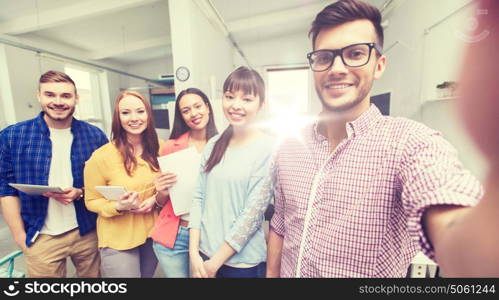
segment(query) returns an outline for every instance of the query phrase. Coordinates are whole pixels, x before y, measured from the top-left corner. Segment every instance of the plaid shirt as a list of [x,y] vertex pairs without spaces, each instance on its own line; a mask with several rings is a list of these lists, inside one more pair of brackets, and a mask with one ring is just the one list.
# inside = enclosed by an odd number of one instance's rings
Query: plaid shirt
[[[52,151],[52,146],[49,129],[43,118],[44,113],[42,111],[36,118],[11,125],[0,132],[0,196],[18,196],[21,200],[21,214],[27,235],[26,245],[31,247],[32,239],[44,224],[47,213],[48,203],[48,197],[34,196],[19,192],[7,184],[14,183],[47,185],[48,181]],[[95,150],[108,141],[104,133],[96,127],[85,122],[73,119],[71,126],[71,131],[74,137],[71,149],[71,164],[73,179],[73,187],[83,188],[83,170],[85,162]],[[95,229],[96,219],[96,214],[88,211],[85,206],[83,201],[79,200],[74,202],[80,234],[83,235]]]
[[456,150],[437,132],[409,119],[382,116],[376,106],[372,106],[355,121],[346,123],[347,137],[332,152],[328,140],[317,131],[317,122],[312,126],[305,128],[301,139],[288,139],[281,146],[277,154],[276,169],[275,213],[271,222],[272,230],[283,237],[281,268],[281,277],[405,277],[411,260],[420,248],[432,259],[434,254],[422,227],[421,220],[424,211],[430,206],[443,204],[469,206],[476,204],[482,195],[481,185],[458,161]]

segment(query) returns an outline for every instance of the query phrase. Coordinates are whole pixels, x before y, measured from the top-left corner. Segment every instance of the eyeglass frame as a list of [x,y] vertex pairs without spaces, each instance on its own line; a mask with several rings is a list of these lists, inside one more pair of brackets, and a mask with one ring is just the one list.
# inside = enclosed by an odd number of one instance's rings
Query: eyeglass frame
[[[339,49],[323,49],[315,50],[311,52],[307,53],[307,58],[309,63],[310,69],[314,72],[322,72],[330,69],[334,62],[337,56],[341,56],[340,57],[344,65],[352,68],[356,68],[361,67],[369,63],[372,51],[374,48],[382,56],[382,50],[380,46],[376,43],[370,42],[372,43],[358,43],[349,45]],[[351,66],[345,62],[343,55],[344,49],[354,46],[358,46],[359,45],[365,45],[369,46],[369,55],[367,60],[364,64],[356,66]],[[333,58],[332,58],[330,63],[327,68],[319,71],[314,70],[312,63],[311,56],[317,52],[329,52],[333,54]]]

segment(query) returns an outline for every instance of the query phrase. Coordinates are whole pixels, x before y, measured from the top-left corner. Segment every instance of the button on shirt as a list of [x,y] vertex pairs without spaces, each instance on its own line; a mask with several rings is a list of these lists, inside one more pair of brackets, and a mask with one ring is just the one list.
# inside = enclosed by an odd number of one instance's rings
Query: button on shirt
[[317,122],[305,128],[300,139],[288,139],[281,144],[276,158],[275,181],[275,213],[271,221],[271,229],[283,238],[281,277],[404,277],[411,260],[420,249],[433,260],[434,253],[421,225],[421,219],[424,212],[430,206],[443,204],[463,206],[475,205],[482,194],[481,184],[459,163],[456,151],[439,133],[419,123],[407,119],[382,116],[376,106],[372,106],[355,121],[346,124],[347,136],[332,152],[328,140],[317,131]]
[[[14,183],[48,185],[49,173],[52,156],[52,146],[49,129],[43,118],[44,114],[42,111],[36,118],[12,125],[0,131],[0,196],[19,196],[21,203],[21,215],[27,235],[26,242],[27,246],[31,246],[33,238],[44,224],[47,213],[48,197],[29,195],[19,192],[7,184]],[[71,146],[71,169],[73,177],[73,187],[79,188],[83,187],[83,170],[85,162],[96,149],[107,142],[106,136],[99,128],[87,123],[73,118],[71,129],[73,136],[73,142]],[[87,210],[82,200],[74,202],[80,234],[83,235],[95,229],[97,215]]]

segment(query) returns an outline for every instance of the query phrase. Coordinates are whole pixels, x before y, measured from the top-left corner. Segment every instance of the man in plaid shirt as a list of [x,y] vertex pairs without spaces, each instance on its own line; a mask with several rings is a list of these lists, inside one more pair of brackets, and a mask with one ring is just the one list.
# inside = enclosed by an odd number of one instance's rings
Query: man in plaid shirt
[[[40,77],[38,99],[43,111],[35,118],[9,126],[0,132],[0,197],[3,214],[17,244],[25,254],[29,277],[66,277],[66,258],[71,258],[79,277],[99,277],[100,261],[95,230],[96,222],[96,215],[86,209],[83,199],[83,171],[85,162],[95,150],[108,141],[104,133],[96,127],[85,122],[74,119],[73,115],[78,98],[74,81],[65,73],[50,70]],[[8,184],[14,183],[58,186],[64,188],[64,193],[47,193],[42,196],[30,195],[17,191]]]
[[417,251],[421,250],[439,263],[444,276],[464,276],[477,275],[472,263],[460,264],[454,252],[465,253],[475,246],[487,251],[486,243],[470,244],[470,228],[477,229],[488,209],[476,204],[482,196],[481,184],[459,163],[456,150],[437,132],[419,123],[403,118],[382,116],[378,109],[370,103],[370,94],[373,82],[381,77],[385,69],[386,57],[382,55],[383,37],[380,12],[374,7],[358,0],[341,0],[328,6],[317,15],[310,32],[314,50],[307,55],[314,76],[315,86],[323,108],[318,120],[303,130],[299,138],[289,138],[282,143],[276,157],[275,213],[271,221],[268,246],[267,277],[403,277]]

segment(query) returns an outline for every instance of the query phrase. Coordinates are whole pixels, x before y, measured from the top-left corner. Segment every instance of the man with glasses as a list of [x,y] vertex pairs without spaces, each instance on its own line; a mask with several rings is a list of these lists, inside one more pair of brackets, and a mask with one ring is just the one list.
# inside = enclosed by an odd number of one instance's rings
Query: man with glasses
[[405,277],[412,259],[421,248],[431,259],[447,253],[445,236],[452,235],[452,226],[482,195],[481,184],[458,162],[456,150],[437,132],[409,119],[382,116],[378,109],[370,103],[370,93],[374,80],[379,79],[385,70],[386,58],[382,53],[383,37],[380,12],[374,7],[358,0],[342,0],[328,6],[317,15],[310,31],[314,50],[307,55],[314,77],[316,91],[321,101],[323,109],[317,121],[304,129],[299,139],[291,138],[283,142],[276,156],[275,181],[275,213],[271,221],[268,246],[267,277]]

